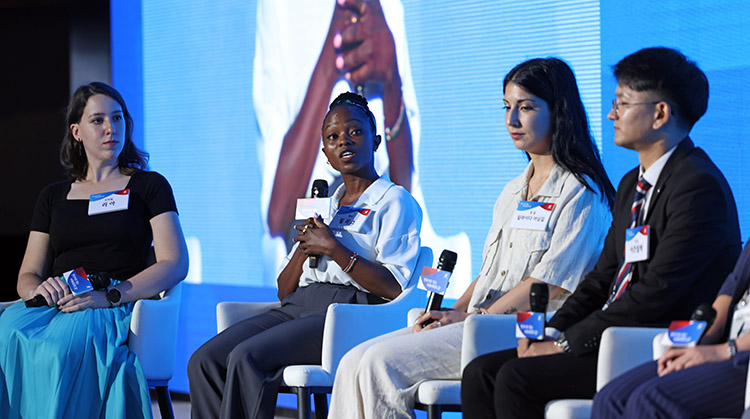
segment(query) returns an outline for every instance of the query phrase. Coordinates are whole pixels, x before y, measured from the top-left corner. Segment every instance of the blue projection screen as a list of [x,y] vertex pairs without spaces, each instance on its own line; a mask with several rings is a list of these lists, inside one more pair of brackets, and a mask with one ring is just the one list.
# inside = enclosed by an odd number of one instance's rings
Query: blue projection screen
[[[644,47],[661,45],[679,48],[703,68],[712,87],[708,113],[693,129],[694,142],[705,149],[724,172],[736,195],[744,239],[750,227],[750,177],[744,163],[750,152],[743,138],[750,129],[748,93],[750,86],[750,3],[743,1],[650,1],[608,2],[592,0],[510,2],[504,1],[380,0],[393,42],[415,157],[411,190],[424,209],[423,240],[437,254],[446,247],[459,252],[460,258],[448,298],[458,298],[478,272],[494,203],[506,182],[518,175],[527,163],[525,156],[515,149],[503,123],[502,77],[516,64],[528,58],[554,56],[565,59],[574,69],[595,137],[611,180],[616,186],[624,172],[638,165],[636,153],[614,147],[611,123],[606,117],[616,87],[610,67],[624,56]],[[185,364],[194,349],[215,333],[215,303],[220,300],[269,300],[275,298],[275,270],[289,243],[269,233],[270,198],[278,168],[285,163],[280,146],[304,105],[314,71],[335,71],[336,62],[320,55],[327,38],[335,3],[331,0],[189,1],[175,0],[112,0],[113,82],[142,113],[140,141],[151,155],[151,168],[164,174],[172,184],[191,253],[191,273],[185,288],[177,372],[172,388],[186,392]],[[377,83],[364,85],[383,136],[383,107],[387,105]],[[311,177],[293,180],[309,185],[317,177],[335,184],[340,181],[325,165],[320,153]],[[343,75],[324,92],[328,98],[353,87]],[[392,165],[383,146],[375,160],[381,174],[388,175]],[[318,132],[304,141],[321,141]]]

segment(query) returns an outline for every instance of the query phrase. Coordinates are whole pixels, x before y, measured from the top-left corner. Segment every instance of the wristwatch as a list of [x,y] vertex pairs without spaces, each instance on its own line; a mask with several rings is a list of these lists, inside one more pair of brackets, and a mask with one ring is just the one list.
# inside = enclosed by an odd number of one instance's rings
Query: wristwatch
[[111,287],[108,287],[105,294],[107,299],[110,304],[110,307],[116,307],[120,305],[121,298],[121,294],[119,290],[113,286],[109,286]]
[[570,346],[564,332],[562,332],[554,342],[555,346],[556,346],[563,350],[563,352],[570,352],[571,350]]
[[728,342],[728,347],[729,351],[730,359],[733,359],[737,353],[737,347],[735,339],[730,339]]

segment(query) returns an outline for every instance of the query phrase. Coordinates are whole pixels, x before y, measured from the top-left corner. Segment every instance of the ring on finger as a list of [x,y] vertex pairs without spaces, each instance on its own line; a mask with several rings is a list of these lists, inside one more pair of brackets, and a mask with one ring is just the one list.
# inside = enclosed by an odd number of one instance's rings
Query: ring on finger
[[307,231],[309,227],[309,225],[305,225],[302,231],[303,236],[305,234],[306,234]]
[[436,323],[436,327],[440,327],[444,324],[440,321],[437,321]]

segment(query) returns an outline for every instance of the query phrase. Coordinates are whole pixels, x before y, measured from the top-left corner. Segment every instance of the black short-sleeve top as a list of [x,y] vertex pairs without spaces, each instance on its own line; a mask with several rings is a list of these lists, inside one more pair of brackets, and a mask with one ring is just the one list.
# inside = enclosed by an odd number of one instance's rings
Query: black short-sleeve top
[[49,233],[53,264],[50,276],[59,276],[66,271],[82,267],[88,272],[107,272],[115,279],[126,280],[145,269],[153,238],[150,219],[165,212],[177,211],[171,187],[166,179],[156,172],[138,171],[130,177],[127,187],[130,191],[128,208],[124,210],[88,216],[88,199],[67,199],[73,179],[49,185],[41,192],[36,204],[30,230]]

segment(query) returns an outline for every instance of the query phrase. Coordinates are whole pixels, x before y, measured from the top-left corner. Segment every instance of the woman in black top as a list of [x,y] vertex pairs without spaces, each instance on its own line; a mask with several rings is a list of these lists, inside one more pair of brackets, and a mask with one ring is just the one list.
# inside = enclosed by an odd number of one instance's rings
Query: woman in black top
[[[151,409],[145,378],[137,358],[126,346],[133,301],[151,297],[177,284],[187,273],[187,252],[171,188],[159,173],[145,171],[147,155],[136,148],[132,141],[133,123],[121,95],[109,85],[95,82],[81,87],[74,93],[68,108],[67,118],[69,129],[63,141],[60,158],[71,179],[48,186],[40,195],[35,209],[27,248],[19,274],[17,290],[23,300],[43,299],[43,307],[28,308],[21,302],[8,307],[0,316],[0,418],[95,417],[151,417]],[[74,295],[63,277],[70,270],[87,275],[96,274],[112,281],[108,288]],[[146,266],[152,243],[156,263]]]

